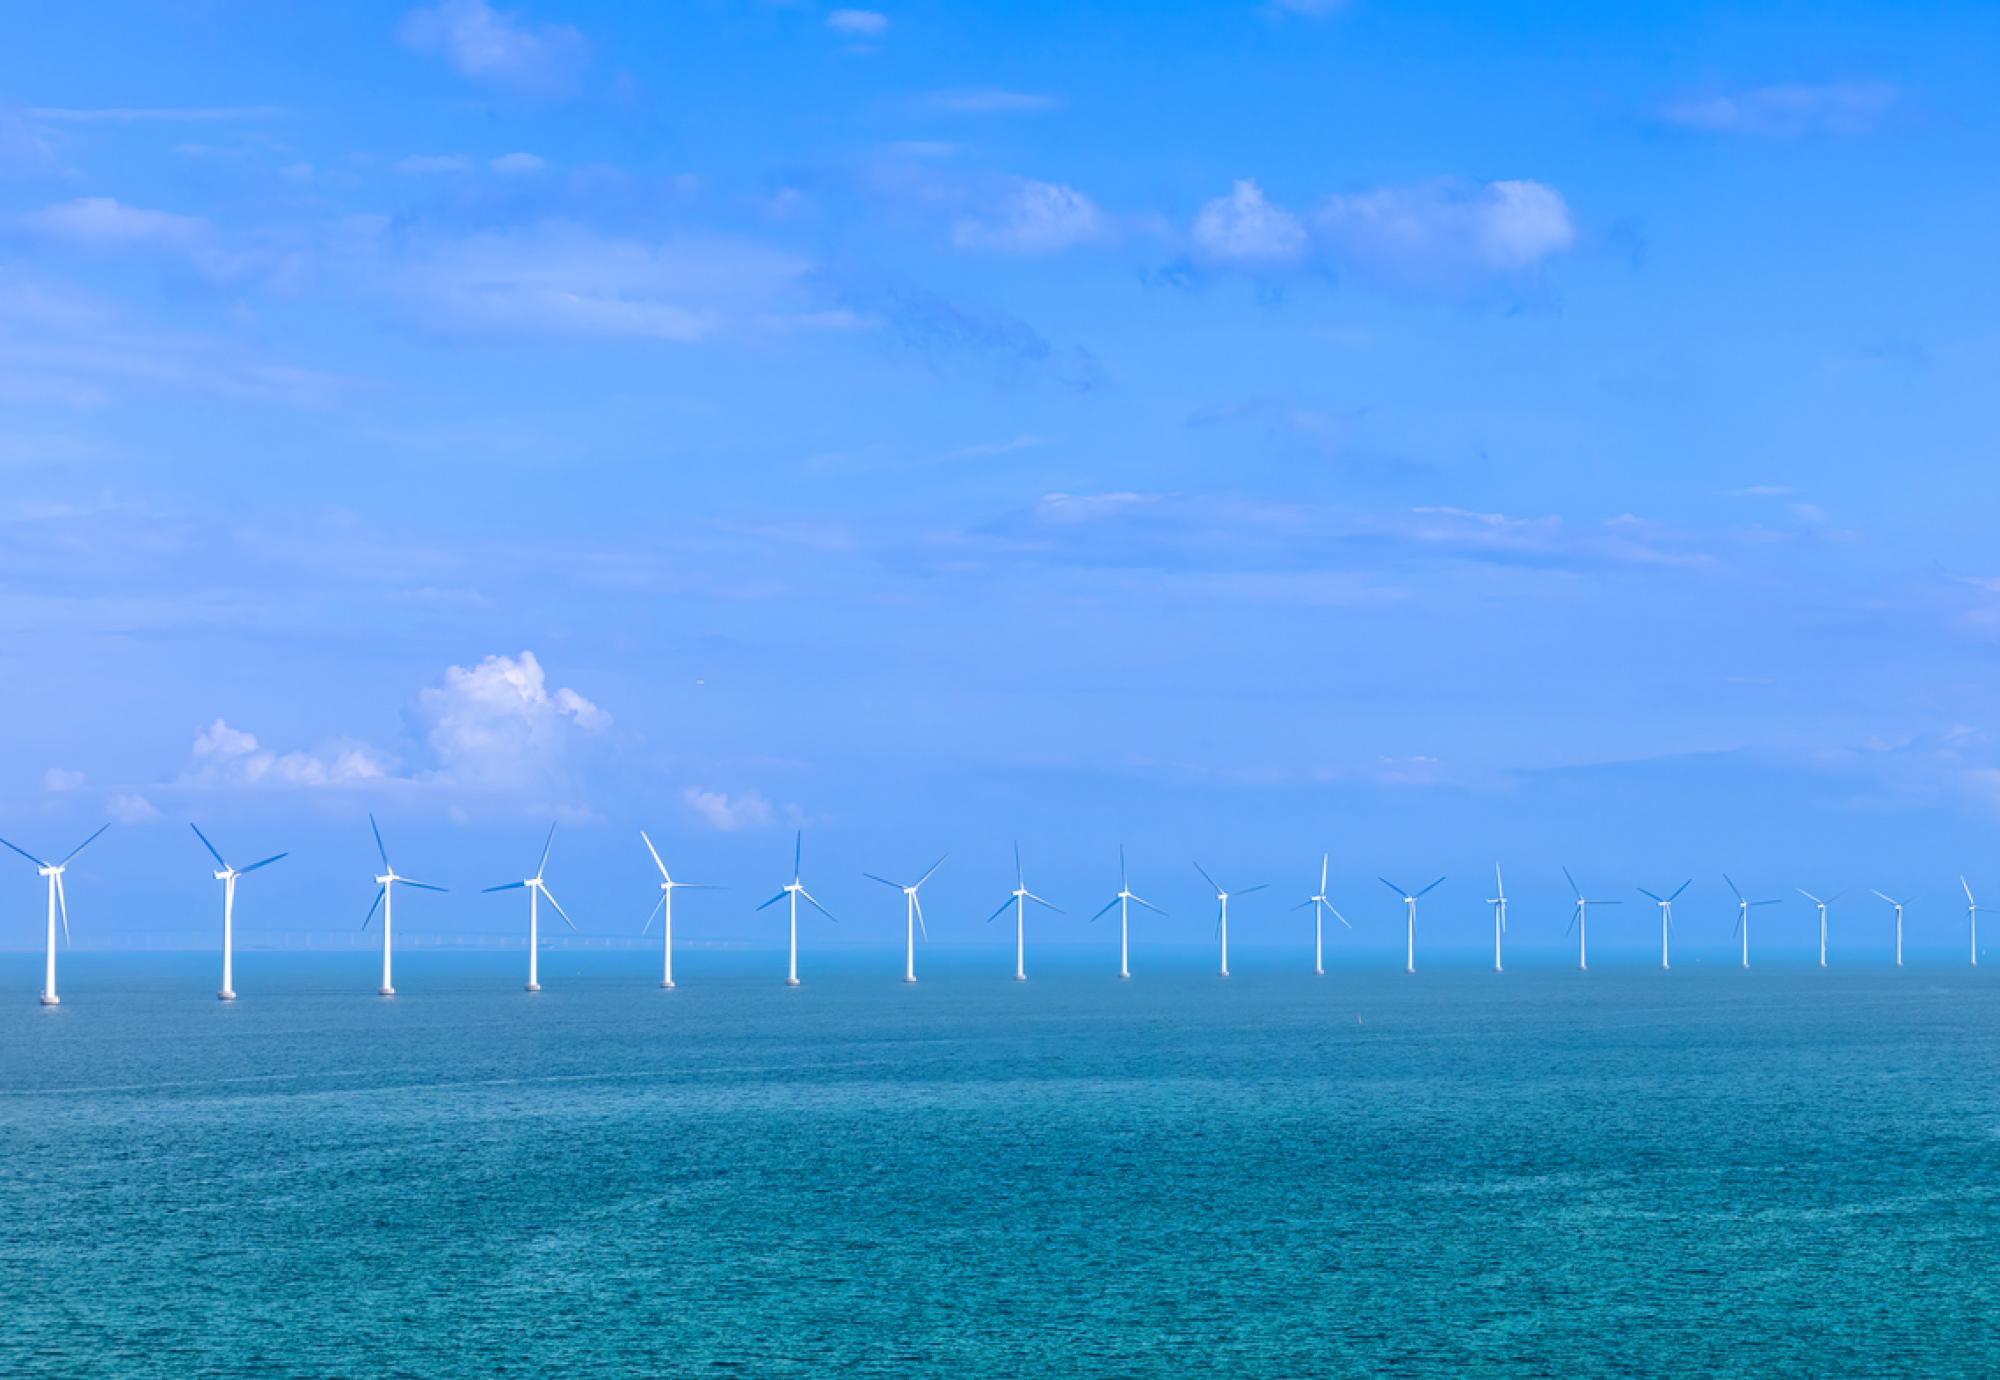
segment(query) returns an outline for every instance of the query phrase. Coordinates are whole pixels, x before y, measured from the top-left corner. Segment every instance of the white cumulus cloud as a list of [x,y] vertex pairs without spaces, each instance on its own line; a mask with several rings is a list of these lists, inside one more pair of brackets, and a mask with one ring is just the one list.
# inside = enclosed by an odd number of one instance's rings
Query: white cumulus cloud
[[1306,229],[1298,217],[1267,200],[1255,180],[1238,180],[1229,194],[1206,203],[1195,216],[1191,234],[1198,253],[1209,260],[1246,265],[1290,265],[1306,255],[1309,245]]
[[144,796],[134,792],[116,792],[106,799],[106,810],[114,821],[123,824],[139,824],[158,818],[160,813],[157,807]]
[[51,793],[63,793],[75,790],[82,786],[85,779],[84,772],[58,767],[51,767],[44,773],[44,789]]
[[524,784],[544,778],[558,767],[577,733],[594,733],[609,726],[610,715],[571,688],[550,689],[542,666],[530,650],[516,657],[490,655],[473,667],[450,666],[441,685],[420,692],[416,712],[441,777],[455,784],[497,786]]
[[362,744],[337,744],[320,750],[279,752],[263,747],[253,734],[234,728],[220,717],[196,735],[183,782],[188,785],[223,787],[351,788],[379,783],[392,778],[394,764],[382,754]]
[[1327,251],[1341,263],[1405,285],[1438,285],[1484,277],[1525,273],[1572,247],[1577,235],[1567,204],[1557,189],[1533,180],[1503,180],[1479,183],[1442,180],[1330,197],[1315,217],[1314,229]]
[[588,60],[589,44],[579,31],[568,25],[530,22],[517,12],[497,11],[485,0],[441,0],[435,4],[412,10],[399,27],[400,40],[417,52],[438,56],[466,78],[523,90],[549,92],[567,87]]
[[1732,92],[1687,93],[1670,100],[1658,112],[1662,123],[1705,133],[1787,138],[1815,134],[1859,134],[1874,130],[1887,118],[1902,96],[1895,85],[1879,81],[1840,81],[1823,83],[1784,83]]
[[960,247],[1022,253],[1044,253],[1064,250],[1104,236],[1108,228],[1103,215],[1089,197],[1071,187],[1025,178],[1010,179],[992,207],[982,217],[961,219],[953,228],[953,242]]
[[735,795],[690,786],[682,794],[683,803],[711,828],[725,833],[767,826],[775,822],[776,812],[771,802],[758,791],[751,789]]

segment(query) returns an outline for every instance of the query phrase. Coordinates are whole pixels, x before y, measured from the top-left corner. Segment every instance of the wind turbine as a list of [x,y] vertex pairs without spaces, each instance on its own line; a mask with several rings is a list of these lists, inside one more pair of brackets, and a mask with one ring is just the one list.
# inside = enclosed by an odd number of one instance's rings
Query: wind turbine
[[1669,936],[1673,927],[1672,916],[1672,904],[1691,882],[1691,877],[1668,895],[1663,897],[1643,887],[1637,889],[1653,900],[1660,909],[1662,928],[1662,971],[1670,970]]
[[1025,888],[1018,843],[1014,847],[1018,883],[1007,901],[986,919],[989,924],[1007,911],[1010,905],[1016,910],[1017,945],[1015,981],[1025,981],[1024,954],[1025,904],[1032,901],[1058,914],[1064,913],[1061,909]]
[[574,923],[547,888],[543,878],[556,826],[552,823],[536,873],[532,877],[519,881],[501,884],[483,889],[487,894],[515,889],[526,889],[530,898],[528,953],[529,969],[526,991],[537,994],[541,989],[538,979],[538,956],[539,942],[538,899],[547,899],[560,917],[574,931]]
[[802,882],[801,864],[802,846],[802,832],[795,833],[794,879],[777,894],[756,908],[759,912],[789,897],[789,931],[790,937],[788,974],[786,982],[788,986],[799,986],[797,961],[798,949],[797,932],[798,902],[801,897],[833,922],[838,923],[837,919],[808,892]]
[[[1220,978],[1229,978],[1228,957],[1228,909],[1231,893],[1217,884],[1196,861],[1193,866],[1215,891],[1220,905],[1216,932],[1220,941]],[[1268,884],[1261,884],[1243,889],[1235,894],[1240,896],[1263,890]]]
[[1816,906],[1818,912],[1819,928],[1819,966],[1823,969],[1827,967],[1827,908],[1844,893],[1838,893],[1824,900],[1807,891],[1802,888],[1798,888],[1800,894],[1804,896]]
[[[1972,899],[1972,886],[1961,873],[1957,883],[1966,888],[1966,922],[1972,926],[1972,966],[1977,969],[1980,964],[1980,904]],[[96,834],[92,834],[92,838],[96,838]],[[50,968],[50,972],[54,972],[54,968]]]
[[1895,966],[1899,968],[1903,967],[1903,924],[1905,907],[1903,903],[1872,887],[1870,892],[1893,907],[1895,915]]
[[[918,890],[938,869],[948,854],[940,857],[915,883],[906,885],[890,881],[876,874],[863,872],[865,877],[901,891],[906,899],[906,972],[904,982],[913,984],[916,980],[914,969],[914,954],[917,932],[923,928],[923,918]],[[927,930],[924,935],[927,942]]]
[[1506,900],[1500,866],[1496,862],[1496,896],[1487,902],[1495,907],[1494,917],[1495,927],[1494,935],[1495,943],[1494,971],[1498,973],[1503,971],[1502,962],[1502,937],[1506,927]]
[[1413,893],[1385,878],[1377,876],[1379,880],[1401,898],[1406,906],[1407,930],[1406,972],[1414,974],[1414,930],[1417,900],[1441,883],[1446,878],[1442,875],[1427,886]]
[[674,881],[645,831],[641,830],[641,837],[662,877],[660,885],[661,897],[647,918],[641,933],[642,938],[650,928],[652,916],[663,912],[663,978],[661,984],[662,989],[674,989],[672,937],[672,894],[675,889],[721,889],[713,884],[698,884]]
[[212,875],[224,884],[223,915],[222,976],[218,999],[232,1002],[237,997],[233,987],[233,907],[237,879],[288,856],[284,852],[268,857],[239,870],[231,867],[208,838],[191,822],[190,827],[221,869]]
[[376,879],[380,888],[360,928],[365,932],[378,906],[385,917],[382,935],[382,977],[379,994],[386,997],[395,996],[391,969],[393,888],[398,883],[426,891],[445,892],[446,888],[421,882],[398,874],[389,862],[378,826],[371,812],[369,820],[384,870]]
[[1343,926],[1351,930],[1351,926],[1326,897],[1329,857],[1323,852],[1322,871],[1318,891],[1291,909],[1295,910],[1313,906],[1315,916],[1315,975],[1324,975],[1323,958],[1323,918],[1329,911]]
[[1754,900],[1747,899],[1729,876],[1723,873],[1726,882],[1739,902],[1739,914],[1735,930],[1741,941],[1741,967],[1749,968],[1748,948],[1749,944],[1749,912],[1750,908],[1780,903],[1777,898]]
[[1576,906],[1572,916],[1570,926],[1566,927],[1565,934],[1572,928],[1577,931],[1579,942],[1579,971],[1587,971],[1587,908],[1590,904],[1613,905],[1622,904],[1618,900],[1585,898],[1565,866],[1563,872],[1576,897]]
[[69,862],[108,828],[108,824],[102,826],[57,863],[51,864],[3,839],[0,843],[35,864],[48,882],[48,896],[45,983],[41,999],[43,1005],[51,1006],[60,1004],[56,984],[56,930],[59,911],[65,948],[70,942],[65,898],[61,878]]
[[1093,922],[1117,906],[1121,917],[1121,953],[1119,978],[1129,980],[1129,904],[1133,902],[1164,916],[1166,912],[1130,890],[1127,878],[1125,852],[1120,844],[1120,889],[1106,905],[1089,918]]

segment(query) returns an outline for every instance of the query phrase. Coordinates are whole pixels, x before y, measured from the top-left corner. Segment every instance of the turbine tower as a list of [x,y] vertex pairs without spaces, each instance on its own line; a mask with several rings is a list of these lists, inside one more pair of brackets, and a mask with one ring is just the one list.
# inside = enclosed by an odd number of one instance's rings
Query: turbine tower
[[538,919],[538,899],[547,899],[565,923],[574,931],[574,923],[547,888],[543,878],[556,826],[552,822],[536,872],[531,878],[484,888],[486,894],[515,889],[525,889],[530,897],[528,946],[529,968],[525,991],[537,994],[541,989],[538,979],[539,924]]
[[1016,970],[1014,977],[1016,981],[1025,981],[1024,955],[1025,905],[1029,900],[1058,914],[1065,912],[1026,888],[1022,868],[1018,841],[1014,846],[1017,876],[1017,884],[1010,896],[987,920],[989,924],[1007,911],[1010,906],[1014,907],[1016,919]]
[[360,928],[365,932],[377,908],[381,908],[384,918],[382,933],[382,977],[378,995],[389,997],[396,995],[392,980],[392,931],[393,887],[400,884],[427,891],[444,892],[446,888],[418,881],[398,874],[388,860],[379,828],[371,812],[369,820],[384,870],[376,879],[379,889]]
[[69,862],[108,828],[108,824],[102,826],[58,862],[51,864],[3,839],[0,843],[35,864],[48,884],[45,981],[40,1003],[47,1006],[60,1005],[56,983],[56,937],[58,917],[60,913],[64,946],[70,943],[65,896],[62,883],[62,876]]
[[1343,926],[1351,930],[1351,926],[1327,898],[1327,884],[1329,857],[1323,852],[1321,877],[1318,891],[1291,909],[1296,910],[1312,906],[1315,914],[1315,975],[1323,977],[1323,921],[1325,914],[1330,912]]
[[1663,971],[1670,970],[1669,936],[1673,928],[1672,913],[1673,902],[1681,895],[1692,882],[1688,879],[1672,892],[1664,897],[1645,888],[1637,888],[1641,893],[1654,900],[1661,912],[1662,966]]
[[662,894],[642,928],[641,938],[649,931],[653,915],[663,913],[663,976],[661,984],[662,989],[674,989],[673,970],[672,892],[677,888],[688,889],[721,889],[713,884],[701,884],[678,882],[673,879],[649,837],[641,830],[641,837],[661,876],[660,890]]
[[802,850],[802,831],[795,834],[794,878],[778,893],[755,909],[760,911],[789,898],[789,960],[786,986],[799,986],[797,957],[798,953],[797,906],[801,897],[833,922],[838,923],[837,919],[808,892],[802,882],[801,862]]
[[1827,914],[1828,907],[1844,893],[1837,893],[1824,900],[1800,887],[1798,893],[1804,896],[1816,906],[1818,912],[1819,932],[1819,966],[1823,969],[1827,967],[1827,941],[1828,937]]
[[[863,873],[864,877],[901,891],[906,901],[906,971],[904,981],[909,984],[915,983],[914,956],[917,933],[924,928],[918,889],[938,870],[948,854],[942,856],[915,883],[907,885],[893,882],[874,873]],[[927,943],[927,930],[923,935]]]
[[1589,904],[1612,905],[1622,904],[1619,900],[1586,898],[1565,866],[1562,871],[1576,897],[1576,904],[1569,927],[1565,930],[1566,936],[1570,929],[1576,930],[1579,940],[1579,971],[1587,971],[1587,908]]
[[[1966,888],[1966,924],[1972,928],[1972,966],[1977,969],[1980,964],[1980,904],[1972,899],[1972,886],[1961,873],[1957,883]],[[96,834],[92,834],[92,838],[96,838]]]
[[1127,877],[1125,853],[1122,844],[1119,848],[1120,868],[1120,889],[1099,911],[1089,918],[1092,922],[1106,914],[1115,906],[1119,907],[1121,919],[1120,933],[1121,947],[1119,976],[1121,980],[1129,980],[1129,904],[1134,902],[1163,916],[1167,913],[1130,890]]
[[[1222,887],[1196,862],[1193,866],[1215,891],[1219,904],[1219,909],[1216,933],[1220,941],[1220,964],[1219,977],[1226,979],[1230,976],[1228,965],[1228,910],[1231,893]],[[1265,889],[1266,885],[1261,883],[1245,889],[1233,894],[1246,895]]]
[[286,857],[287,852],[270,856],[239,870],[231,867],[207,837],[191,822],[190,827],[219,866],[213,877],[223,883],[222,976],[218,999],[231,1002],[237,997],[233,987],[233,907],[237,879]]
[[1738,900],[1739,910],[1735,933],[1741,939],[1741,965],[1746,971],[1749,966],[1749,912],[1751,908],[1779,903],[1777,898],[1754,900],[1747,899],[1729,876],[1723,873],[1726,882]]
[[1880,891],[1872,888],[1870,892],[1893,907],[1895,918],[1895,966],[1900,969],[1903,965],[1903,940],[1904,904]]
[[1504,885],[1501,875],[1500,865],[1496,863],[1496,896],[1488,899],[1488,904],[1494,906],[1495,939],[1494,970],[1497,974],[1503,971],[1502,958],[1502,937],[1506,929],[1506,913],[1507,899],[1504,893]]
[[1417,900],[1441,883],[1446,878],[1442,875],[1428,885],[1413,893],[1386,878],[1377,876],[1379,880],[1401,898],[1406,907],[1407,933],[1406,972],[1414,974],[1414,934]]

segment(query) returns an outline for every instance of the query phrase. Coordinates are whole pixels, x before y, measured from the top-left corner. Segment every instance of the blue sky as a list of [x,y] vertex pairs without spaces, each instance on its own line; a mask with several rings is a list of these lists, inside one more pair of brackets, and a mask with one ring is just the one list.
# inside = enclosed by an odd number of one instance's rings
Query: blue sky
[[[567,821],[551,877],[585,927],[624,933],[651,902],[638,826],[732,892],[683,926],[693,938],[777,939],[746,907],[781,882],[795,825],[850,941],[894,936],[901,909],[859,871],[915,871],[951,848],[931,909],[940,943],[985,943],[1018,835],[1048,891],[1086,911],[1113,888],[1120,840],[1175,914],[1162,938],[1203,940],[1209,908],[1188,862],[1301,891],[1327,848],[1363,953],[1394,946],[1399,912],[1373,876],[1454,875],[1428,912],[1438,944],[1477,945],[1492,860],[1518,878],[1524,944],[1559,942],[1563,862],[1597,892],[1695,877],[1692,942],[1727,942],[1723,868],[1765,890],[1883,886],[1925,899],[1925,942],[1956,943],[1955,874],[1991,875],[2000,769],[1991,705],[2000,580],[1994,546],[1995,308],[1990,7],[1666,4],[1573,14],[1538,6],[1335,3],[851,8],[788,4],[28,4],[0,58],[0,586],[12,730],[0,743],[0,831],[45,853],[116,818],[79,880],[80,930],[203,924],[213,898],[187,820],[250,854],[292,847],[269,904],[330,931],[366,906],[371,808],[417,872],[467,888],[520,875],[548,818]],[[430,924],[503,931],[513,915],[455,893]],[[1241,939],[1291,937],[1300,919],[1238,911]],[[38,893],[22,865],[23,944]]]

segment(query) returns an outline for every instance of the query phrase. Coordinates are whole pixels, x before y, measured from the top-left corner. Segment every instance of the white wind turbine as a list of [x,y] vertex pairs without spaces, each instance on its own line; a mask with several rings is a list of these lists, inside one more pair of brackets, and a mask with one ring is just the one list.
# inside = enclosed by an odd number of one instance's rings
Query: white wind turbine
[[778,893],[755,909],[760,911],[789,898],[789,956],[787,986],[799,986],[797,958],[798,954],[797,907],[801,897],[833,922],[838,923],[837,919],[809,893],[802,883],[801,861],[802,851],[802,832],[795,833],[794,879]]
[[1662,964],[1663,971],[1670,970],[1669,936],[1673,928],[1672,911],[1673,902],[1681,895],[1692,882],[1689,878],[1671,893],[1663,897],[1643,887],[1637,889],[1655,901],[1661,912]]
[[389,862],[379,828],[371,812],[369,820],[384,870],[376,879],[379,889],[360,928],[365,932],[377,908],[381,908],[384,918],[382,933],[382,977],[378,993],[386,998],[395,995],[392,979],[392,932],[393,886],[400,884],[427,891],[444,892],[446,888],[418,881],[398,874]]
[[1749,912],[1751,908],[1779,903],[1777,898],[1754,900],[1747,899],[1729,876],[1723,873],[1726,882],[1738,900],[1739,912],[1734,933],[1741,939],[1741,967],[1749,968]]
[[1576,904],[1571,919],[1570,926],[1566,928],[1565,935],[1572,928],[1576,930],[1579,941],[1579,971],[1587,971],[1587,908],[1589,904],[1612,905],[1621,904],[1618,900],[1585,898],[1566,867],[1562,871],[1576,897]]
[[1506,929],[1506,913],[1507,899],[1504,893],[1504,883],[1502,879],[1500,865],[1496,863],[1496,896],[1489,899],[1488,903],[1494,906],[1495,939],[1494,971],[1498,973],[1503,971],[1502,958],[1502,937]]
[[[1230,975],[1228,965],[1228,921],[1229,903],[1232,893],[1222,887],[1196,862],[1193,867],[1215,891],[1219,904],[1216,933],[1220,941],[1220,964],[1219,977],[1227,979]],[[1265,889],[1268,884],[1261,883],[1255,886],[1242,889],[1234,894],[1239,896],[1246,895]]]
[[1872,887],[1870,892],[1893,907],[1895,919],[1895,966],[1899,968],[1903,967],[1903,927],[1905,907],[1903,903]]
[[537,994],[541,989],[538,979],[539,924],[538,915],[538,899],[547,899],[565,923],[575,932],[576,926],[547,887],[543,879],[556,825],[552,822],[536,873],[527,879],[501,884],[483,889],[485,894],[524,888],[530,896],[528,949],[529,969],[525,991]]
[[1972,966],[1977,969],[1980,964],[1980,904],[1972,899],[1972,885],[1961,875],[1957,882],[1966,889],[1966,924],[1972,927]]
[[56,936],[59,913],[65,947],[70,943],[65,896],[62,883],[62,876],[69,862],[108,828],[108,824],[102,826],[58,862],[51,864],[3,839],[0,843],[35,864],[48,883],[45,983],[40,1003],[51,1006],[60,1004],[56,984]]
[[1061,909],[1028,890],[1025,886],[1018,843],[1014,847],[1018,883],[1008,899],[986,920],[989,924],[1007,911],[1010,906],[1014,908],[1016,915],[1016,971],[1014,977],[1016,981],[1025,981],[1024,955],[1025,905],[1031,901],[1058,914],[1064,913]]
[[1099,911],[1089,918],[1092,922],[1106,914],[1115,906],[1119,908],[1121,919],[1121,951],[1119,976],[1122,980],[1129,979],[1129,904],[1134,902],[1163,916],[1167,913],[1130,890],[1127,878],[1125,853],[1122,844],[1119,848],[1120,868],[1120,889]]
[[1414,934],[1417,900],[1441,883],[1446,878],[1442,875],[1428,885],[1413,893],[1385,878],[1377,876],[1379,880],[1401,898],[1406,907],[1407,935],[1406,972],[1414,974]]
[[662,989],[672,989],[675,985],[673,978],[673,933],[672,894],[675,889],[722,889],[716,885],[678,882],[673,879],[649,837],[642,829],[640,836],[663,878],[660,884],[661,895],[641,930],[641,938],[649,931],[653,914],[663,914],[663,978],[661,984]]
[[[923,918],[919,896],[919,889],[940,867],[948,854],[942,856],[915,883],[907,885],[893,882],[876,874],[863,872],[865,877],[902,892],[906,901],[906,966],[905,983],[915,984],[914,959],[915,945],[918,931],[923,929]],[[927,942],[927,930],[923,935]]]
[[1819,966],[1823,969],[1827,967],[1827,946],[1828,936],[1827,913],[1828,907],[1844,893],[1837,893],[1823,900],[1802,888],[1798,888],[1799,892],[1816,906],[1818,914],[1819,932]]
[[1343,926],[1351,930],[1351,926],[1327,898],[1329,855],[1323,853],[1321,876],[1318,891],[1291,909],[1295,910],[1313,906],[1315,915],[1315,975],[1324,975],[1323,958],[1323,921],[1325,914],[1330,912]]
[[191,823],[190,827],[221,869],[212,875],[224,884],[222,948],[222,978],[218,999],[231,1002],[237,997],[233,987],[233,907],[237,879],[288,856],[285,852],[262,859],[241,870],[232,868],[202,831]]

